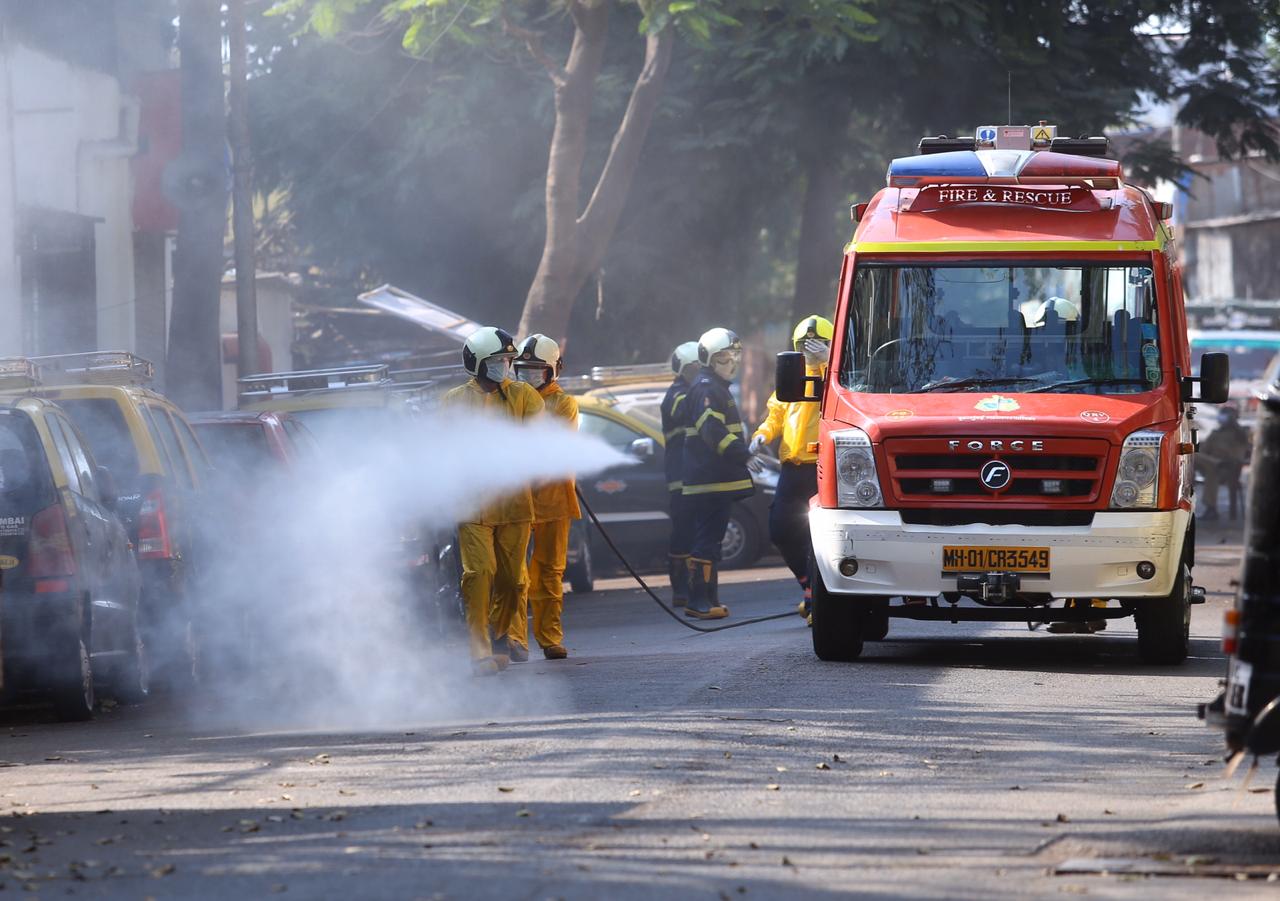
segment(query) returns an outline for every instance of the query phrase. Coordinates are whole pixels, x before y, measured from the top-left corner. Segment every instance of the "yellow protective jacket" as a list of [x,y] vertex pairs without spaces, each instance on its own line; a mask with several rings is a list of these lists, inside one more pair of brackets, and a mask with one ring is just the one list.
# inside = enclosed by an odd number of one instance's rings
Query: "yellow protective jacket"
[[[462,408],[485,412],[494,415],[505,415],[517,421],[527,421],[541,413],[544,408],[544,402],[538,391],[528,384],[506,379],[498,391],[486,393],[474,378],[450,391],[444,396],[442,403],[445,407]],[[496,501],[466,521],[484,525],[497,525],[532,522],[534,518],[533,494],[530,487],[525,487]]]
[[[581,514],[575,490],[575,480],[571,480],[536,485],[533,489],[534,519],[536,523],[578,519]],[[576,430],[578,423],[578,404],[575,398],[564,392],[558,381],[552,381],[537,390],[545,405],[546,414],[564,420],[568,427]]]
[[[782,463],[805,464],[816,464],[817,454],[808,449],[810,444],[819,440],[820,403],[812,402],[781,403],[773,393],[768,400],[766,418],[753,434],[762,436],[770,444],[781,438],[779,457]],[[805,372],[812,377],[822,377],[826,367],[808,367]]]

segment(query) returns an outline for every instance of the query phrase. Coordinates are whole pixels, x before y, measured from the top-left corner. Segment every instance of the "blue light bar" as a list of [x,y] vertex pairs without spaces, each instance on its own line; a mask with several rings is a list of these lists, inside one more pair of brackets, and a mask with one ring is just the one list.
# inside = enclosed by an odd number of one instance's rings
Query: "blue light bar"
[[977,179],[985,180],[988,174],[976,152],[963,150],[898,158],[891,161],[887,174],[887,185],[898,187],[915,187],[922,179],[953,178],[964,180]]

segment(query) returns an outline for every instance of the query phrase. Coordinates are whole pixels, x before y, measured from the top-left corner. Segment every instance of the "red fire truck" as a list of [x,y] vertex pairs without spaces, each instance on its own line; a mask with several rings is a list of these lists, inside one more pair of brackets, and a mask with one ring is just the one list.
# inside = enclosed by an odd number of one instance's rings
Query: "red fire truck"
[[815,652],[823,660],[855,660],[868,640],[884,638],[891,616],[921,620],[1056,623],[1074,631],[1097,630],[1110,618],[1135,617],[1141,658],[1150,663],[1177,664],[1187,655],[1190,606],[1204,598],[1191,580],[1195,556],[1192,404],[1225,402],[1229,377],[1226,355],[1205,353],[1196,365],[1190,357],[1182,282],[1168,220],[1172,209],[1125,181],[1103,138],[1061,138],[1045,123],[980,128],[974,138],[925,138],[917,155],[891,161],[885,190],[852,210],[857,229],[845,252],[838,293],[832,359],[825,383],[805,376],[801,354],[779,355],[777,386],[780,399],[820,401],[819,490],[810,513],[814,579],[812,635]]

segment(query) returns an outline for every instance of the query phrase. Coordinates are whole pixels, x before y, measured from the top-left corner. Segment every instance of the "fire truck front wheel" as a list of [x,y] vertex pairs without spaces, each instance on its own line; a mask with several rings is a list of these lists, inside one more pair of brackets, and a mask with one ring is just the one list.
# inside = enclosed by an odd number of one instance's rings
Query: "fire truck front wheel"
[[1189,565],[1184,558],[1171,592],[1165,597],[1140,600],[1135,612],[1139,654],[1144,662],[1157,665],[1174,665],[1182,663],[1188,655],[1192,594],[1192,577]]
[[840,662],[854,661],[861,655],[866,631],[869,621],[863,599],[857,597],[834,595],[827,591],[817,567],[811,565],[812,605],[812,640],[815,655],[823,661]]

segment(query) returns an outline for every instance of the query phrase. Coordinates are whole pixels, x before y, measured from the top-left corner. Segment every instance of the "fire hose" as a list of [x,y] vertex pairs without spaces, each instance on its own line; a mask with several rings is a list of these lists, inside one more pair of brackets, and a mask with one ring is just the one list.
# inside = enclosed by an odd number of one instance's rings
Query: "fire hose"
[[575,488],[580,504],[609,548],[629,574],[646,594],[669,616],[679,624],[695,632],[710,633],[796,616],[795,612],[788,612],[752,618],[729,624],[714,626],[703,626],[688,622],[658,596],[635,570],[615,544],[586,500],[581,491]]

